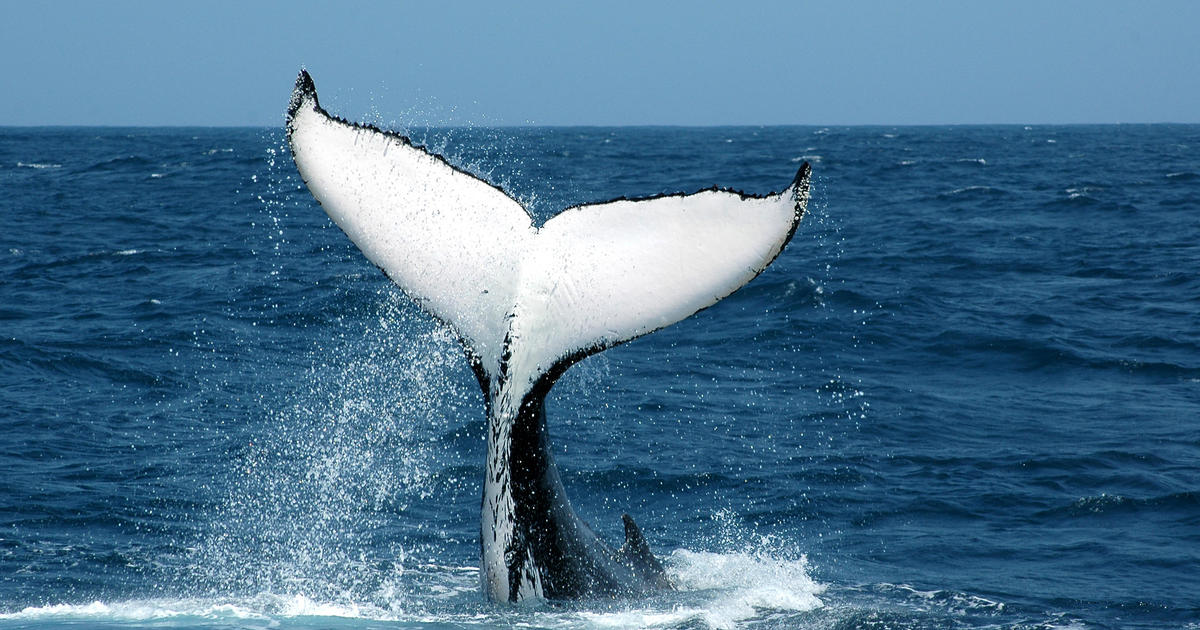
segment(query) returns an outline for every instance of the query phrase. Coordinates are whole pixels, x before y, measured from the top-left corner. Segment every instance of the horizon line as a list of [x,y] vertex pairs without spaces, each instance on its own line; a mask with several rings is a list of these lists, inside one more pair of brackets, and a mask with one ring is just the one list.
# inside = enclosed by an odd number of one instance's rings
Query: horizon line
[[[703,129],[728,128],[853,128],[876,127],[899,128],[944,127],[1011,127],[1134,126],[1167,126],[1200,125],[1200,121],[1191,122],[1175,121],[1128,121],[1123,122],[987,122],[929,123],[722,123],[700,124],[659,123],[606,124],[590,123],[566,124],[555,123],[489,124],[413,124],[406,127],[449,129],[514,129],[653,128]],[[285,124],[273,125],[237,124],[123,124],[105,123],[95,124],[73,123],[23,124],[0,123],[0,129],[216,129],[284,129]]]

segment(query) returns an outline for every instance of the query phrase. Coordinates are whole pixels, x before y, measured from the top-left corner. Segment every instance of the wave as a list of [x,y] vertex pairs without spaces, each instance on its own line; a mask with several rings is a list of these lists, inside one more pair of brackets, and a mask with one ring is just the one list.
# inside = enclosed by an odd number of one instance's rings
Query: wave
[[132,167],[138,167],[149,166],[156,163],[146,157],[139,155],[130,155],[121,157],[112,158],[93,163],[81,169],[81,172],[87,173],[92,172],[106,172],[123,170]]
[[[40,342],[29,342],[13,338],[0,347],[0,364],[15,366],[44,375],[59,375],[66,378],[77,379],[88,375],[98,377],[111,382],[129,385],[156,386],[164,384],[167,380],[160,373],[146,368],[132,361],[103,354],[87,342],[60,344]],[[5,311],[4,316],[18,315],[24,317],[24,313]]]
[[1200,204],[1200,195],[1193,194],[1189,194],[1178,197],[1170,198],[1165,197],[1158,202],[1158,206],[1169,208],[1185,206],[1189,208]]
[[266,593],[250,598],[170,598],[134,600],[107,603],[99,601],[83,604],[55,604],[28,607],[16,612],[0,614],[0,621],[83,622],[135,622],[177,620],[265,620],[304,617],[335,617],[365,619],[376,621],[396,621],[398,617],[376,607],[367,605],[318,602],[301,595],[278,595]]
[[1010,195],[1009,191],[1000,188],[982,185],[974,185],[956,189],[936,195],[935,199],[991,199]]
[[1138,206],[1131,203],[1109,201],[1094,195],[1095,189],[1084,187],[1080,188],[1070,188],[1063,191],[1065,196],[1042,202],[1041,207],[1047,209],[1078,210],[1091,210],[1095,209],[1109,211],[1135,212],[1139,210]]
[[[1200,377],[1200,368],[1191,365],[1160,359],[1137,358],[1102,350],[1085,350],[1079,344],[1069,340],[1046,337],[1039,338],[1025,334],[1004,335],[1000,334],[983,334],[958,330],[947,330],[931,339],[926,347],[934,353],[946,357],[991,364],[996,356],[1007,356],[1024,370],[1054,370],[1066,368],[1120,372],[1156,378],[1182,379]],[[1020,334],[1028,331],[1013,331]]]
[[1039,513],[1040,517],[1076,518],[1094,516],[1109,516],[1138,513],[1144,511],[1152,511],[1159,512],[1176,510],[1191,511],[1200,501],[1200,492],[1183,491],[1153,497],[1135,498],[1117,494],[1103,494],[1081,497],[1068,505],[1052,508]]
[[881,583],[874,588],[880,592],[893,593],[904,599],[929,605],[930,609],[950,610],[963,615],[970,614],[993,614],[1003,612],[1008,605],[1003,602],[984,597],[979,595],[949,590],[923,590],[908,584],[899,584]]
[[[144,250],[115,250],[51,252],[46,251],[10,253],[14,256],[20,256],[8,270],[8,277],[15,282],[21,282],[31,287],[48,286],[60,287],[60,284],[52,284],[46,278],[53,278],[53,283],[60,283],[63,277],[96,279],[101,278],[117,278],[121,281],[128,281],[130,286],[143,279],[152,277],[155,269],[154,265],[169,257],[173,254],[154,249]],[[71,316],[78,316],[81,310],[71,305]],[[34,299],[32,302],[44,307],[46,300]]]
[[1084,630],[1093,626],[1072,614],[1031,606],[1027,603],[998,597],[996,593],[976,593],[943,588],[930,588],[907,583],[882,583],[850,586],[837,593],[829,605],[838,621],[827,627],[840,628],[1029,628],[1045,630]]

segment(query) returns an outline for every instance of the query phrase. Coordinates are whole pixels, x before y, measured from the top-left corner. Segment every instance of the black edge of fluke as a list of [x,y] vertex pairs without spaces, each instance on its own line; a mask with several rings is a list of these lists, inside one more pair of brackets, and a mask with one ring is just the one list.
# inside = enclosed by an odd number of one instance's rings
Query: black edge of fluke
[[807,190],[811,172],[811,166],[806,160],[800,166],[791,184],[793,186]]
[[[790,186],[794,189],[793,196],[795,203],[796,218],[798,222],[806,211],[807,203],[809,198],[810,190],[811,167],[809,163],[805,160],[798,170]],[[795,226],[792,227],[794,232]],[[791,237],[789,234],[789,241]]]
[[310,98],[319,106],[314,82],[308,72],[302,68],[297,77],[293,91],[289,103],[287,114],[287,121],[290,128],[290,123],[305,101]]
[[[743,200],[754,199],[761,199],[782,194],[792,187],[797,187],[797,200],[799,205],[801,197],[806,200],[807,196],[811,169],[810,164],[806,161],[801,166],[791,183],[783,191],[764,194],[747,193],[741,190],[714,185],[691,193],[683,192],[663,193],[637,197],[620,196],[602,201],[577,204],[566,208],[564,212],[578,210],[586,206],[597,206],[626,201],[634,202],[649,201],[663,198],[678,197],[685,197],[706,192],[716,192],[736,195]],[[797,220],[803,213],[803,208],[798,206]]]

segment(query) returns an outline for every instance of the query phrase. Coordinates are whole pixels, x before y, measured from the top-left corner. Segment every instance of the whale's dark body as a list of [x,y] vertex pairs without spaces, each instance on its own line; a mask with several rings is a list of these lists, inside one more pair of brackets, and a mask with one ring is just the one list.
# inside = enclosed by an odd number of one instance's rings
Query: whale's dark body
[[[516,532],[514,549],[527,548],[533,561],[527,566],[518,564],[508,567],[509,594],[520,593],[523,583],[540,583],[541,596],[551,599],[570,599],[588,596],[610,596],[633,595],[672,587],[662,566],[651,552],[638,527],[628,515],[624,516],[626,542],[621,548],[614,550],[597,537],[587,524],[576,516],[565,493],[550,451],[544,411],[544,392],[535,391],[526,398],[510,435],[511,453],[508,464],[511,469],[509,490],[516,497],[513,527]],[[488,592],[496,592],[496,588],[486,584]],[[532,575],[533,566],[538,568],[539,576]],[[481,541],[489,531],[481,532]]]
[[403,136],[331,116],[320,107],[312,79],[301,71],[288,109],[288,138],[296,165],[316,199],[362,251],[416,302],[456,331],[484,394],[488,418],[488,447],[481,514],[481,580],[488,597],[500,601],[634,595],[669,588],[671,583],[632,519],[624,515],[625,543],[614,551],[573,512],[549,448],[543,401],[559,376],[581,358],[669,325],[715,303],[755,277],[780,253],[798,225],[808,198],[809,166],[804,164],[787,190],[762,197],[715,189],[634,200],[626,199],[569,208],[538,228],[525,210],[498,188],[413,145]]

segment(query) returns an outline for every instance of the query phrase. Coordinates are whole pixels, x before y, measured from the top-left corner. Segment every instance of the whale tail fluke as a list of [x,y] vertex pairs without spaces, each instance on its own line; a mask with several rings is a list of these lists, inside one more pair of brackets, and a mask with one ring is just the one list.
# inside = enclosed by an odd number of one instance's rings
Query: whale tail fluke
[[762,272],[789,241],[804,212],[809,194],[809,164],[802,164],[786,190],[761,196],[713,188],[690,194],[664,195],[573,206],[538,227],[524,208],[501,189],[416,146],[405,136],[331,116],[320,106],[311,76],[302,70],[288,107],[287,134],[295,163],[313,195],[359,248],[419,305],[457,332],[484,384],[503,380],[524,391],[512,393],[517,401],[544,375],[556,373],[583,357],[669,325],[719,301]]
[[[809,198],[810,166],[803,163],[787,188],[760,196],[722,189],[575,205],[538,226],[524,207],[497,186],[444,160],[399,134],[332,116],[320,106],[312,78],[301,70],[289,104],[286,125],[288,144],[300,175],[320,205],[361,251],[415,302],[454,331],[468,356],[489,408],[488,457],[481,522],[482,574],[490,597],[505,602],[531,597],[581,596],[593,591],[626,592],[612,586],[616,574],[632,578],[628,592],[639,592],[641,583],[671,589],[670,580],[631,517],[624,515],[625,543],[618,551],[592,542],[595,537],[585,525],[578,525],[550,456],[541,411],[545,396],[568,367],[582,358],[670,325],[720,301],[757,276],[780,254],[799,224]],[[563,550],[603,549],[605,566],[581,558],[563,562]],[[539,532],[565,532],[560,536],[534,536]],[[549,495],[558,500],[550,505],[538,504]]]

